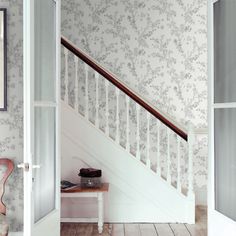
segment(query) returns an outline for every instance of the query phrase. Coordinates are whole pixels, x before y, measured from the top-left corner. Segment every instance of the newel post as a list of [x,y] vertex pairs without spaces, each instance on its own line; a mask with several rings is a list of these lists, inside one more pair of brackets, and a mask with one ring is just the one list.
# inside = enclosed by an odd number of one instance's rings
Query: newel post
[[194,128],[193,123],[192,125],[190,121],[189,123],[188,128],[188,161],[188,193],[188,197],[192,199],[195,198],[193,187],[193,147],[195,140]]
[[187,219],[186,219],[189,224],[194,224],[195,222],[195,196],[193,188],[193,146],[195,142],[194,126],[189,122],[188,129],[188,169],[188,202],[189,202],[188,206],[188,210]]

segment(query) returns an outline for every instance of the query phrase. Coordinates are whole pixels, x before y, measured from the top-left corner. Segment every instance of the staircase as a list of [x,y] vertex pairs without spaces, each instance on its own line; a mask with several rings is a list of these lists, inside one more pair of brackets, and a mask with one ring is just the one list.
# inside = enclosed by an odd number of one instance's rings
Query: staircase
[[[168,222],[195,223],[195,197],[193,189],[193,148],[194,136],[193,129],[190,124],[187,132],[164,114],[159,111],[139,95],[66,39],[62,36],[62,81],[61,85],[62,141],[62,177],[67,179],[75,166],[77,171],[79,166],[90,166],[102,168],[104,181],[110,182],[111,188],[106,200],[110,204],[105,213],[105,221],[114,222],[155,222],[164,223]],[[71,214],[74,209],[68,210],[70,204],[74,207],[73,203],[63,203],[62,214]],[[69,166],[67,157],[71,157]],[[86,208],[86,212],[95,210]]]

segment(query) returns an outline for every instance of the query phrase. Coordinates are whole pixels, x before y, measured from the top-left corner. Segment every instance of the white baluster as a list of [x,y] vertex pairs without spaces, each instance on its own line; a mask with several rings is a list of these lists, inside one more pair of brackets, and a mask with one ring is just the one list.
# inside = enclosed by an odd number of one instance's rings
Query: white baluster
[[146,161],[146,167],[149,169],[151,169],[151,161],[149,157]]
[[106,121],[105,132],[108,137],[109,135],[109,103],[108,92],[109,92],[108,90],[109,84],[108,80],[105,80],[105,85],[106,101],[106,114],[105,112],[106,117]]
[[95,73],[95,77],[96,81],[95,79],[96,85],[96,111],[95,124],[98,129],[99,127],[99,89],[98,85],[99,81],[98,82],[99,76],[99,75],[96,71]]
[[79,106],[78,101],[78,58],[75,54],[74,56],[75,70],[75,90],[74,88],[75,102],[74,107],[77,112],[78,110],[78,104]]
[[151,168],[150,155],[150,114],[151,113],[147,112],[147,142],[146,146],[147,150],[146,165],[149,170]]
[[137,122],[137,131],[136,135],[137,135],[136,139],[137,141],[137,145],[136,156],[139,161],[141,157],[140,154],[140,106],[137,102],[136,104],[136,109],[137,115],[136,113],[137,118],[136,116]]
[[180,173],[181,175],[180,163],[181,159],[180,161],[181,154],[180,156],[180,147],[181,137],[177,135],[177,188],[178,192],[182,193],[181,192],[181,178]]
[[119,122],[119,101],[120,91],[116,86],[116,141],[118,145],[120,142]]
[[194,133],[193,126],[190,122],[189,124],[188,131],[188,158],[189,156],[188,165],[188,197],[192,198],[192,199],[194,198],[193,183],[193,151],[194,137]]
[[129,96],[126,95],[126,113],[127,117],[126,120],[127,124],[126,133],[126,148],[129,153],[130,151],[130,131],[129,116],[129,104],[130,100]]
[[156,155],[157,161],[157,166],[156,171],[158,176],[161,176],[161,172],[160,161],[160,122],[158,119],[156,125],[157,123],[157,157]]
[[85,68],[85,116],[88,120],[89,108],[89,103],[88,88],[88,75],[89,69],[87,64],[86,63],[84,64]]
[[167,127],[166,126],[167,130],[167,182],[170,183],[171,183],[171,179],[170,168],[171,163],[170,158],[170,129]]
[[65,87],[65,93],[64,100],[67,105],[68,103],[68,52],[67,48],[64,47],[65,63],[65,81],[64,79]]

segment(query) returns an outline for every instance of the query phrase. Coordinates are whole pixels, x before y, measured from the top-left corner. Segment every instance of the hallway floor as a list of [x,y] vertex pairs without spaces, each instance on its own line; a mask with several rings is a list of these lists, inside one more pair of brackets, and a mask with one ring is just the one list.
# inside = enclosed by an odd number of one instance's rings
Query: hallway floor
[[62,223],[61,228],[61,236],[121,236],[207,236],[207,215],[206,208],[202,207],[197,207],[196,212],[196,225],[180,224],[105,224],[104,229],[102,234],[98,234],[97,224],[76,223]]

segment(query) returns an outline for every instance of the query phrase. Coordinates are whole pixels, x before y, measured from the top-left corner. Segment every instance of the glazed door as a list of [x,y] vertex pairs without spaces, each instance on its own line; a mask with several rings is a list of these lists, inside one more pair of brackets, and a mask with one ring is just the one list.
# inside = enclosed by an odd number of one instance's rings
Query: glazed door
[[59,129],[59,114],[58,109],[59,87],[59,55],[60,43],[59,20],[60,2],[52,0],[24,0],[24,163],[20,166],[24,168],[24,236],[40,236],[45,235],[56,236],[60,236],[60,196],[59,185],[60,181],[59,156]]
[[209,13],[211,25],[209,26],[210,34],[210,71],[210,105],[209,103],[210,115],[209,123],[210,127],[209,158],[210,159],[209,166],[210,171],[209,176],[210,181],[209,186],[209,236],[225,235],[230,236],[236,235],[236,28],[235,24],[236,20],[236,0],[220,0],[211,2],[209,8],[211,12]]

